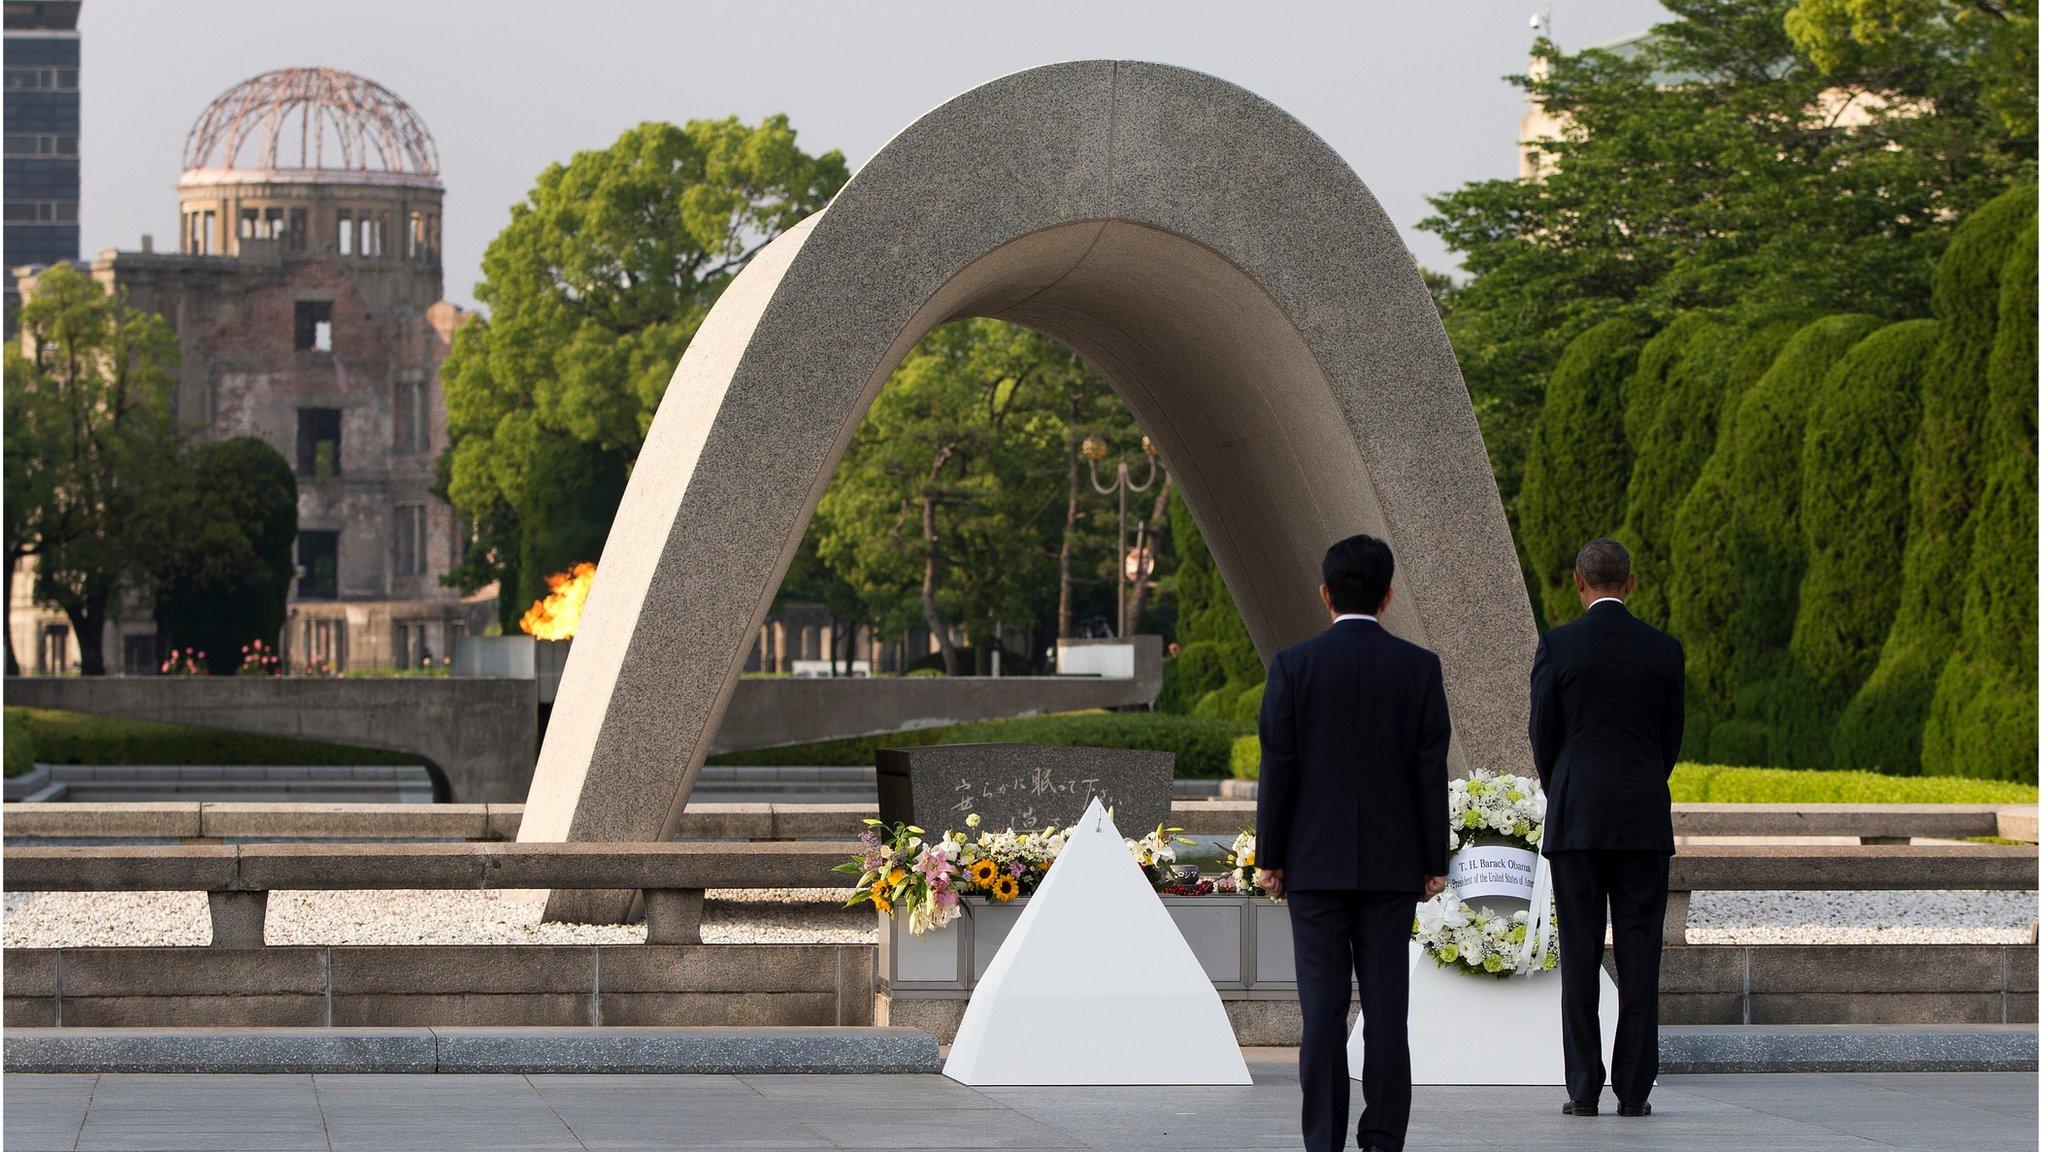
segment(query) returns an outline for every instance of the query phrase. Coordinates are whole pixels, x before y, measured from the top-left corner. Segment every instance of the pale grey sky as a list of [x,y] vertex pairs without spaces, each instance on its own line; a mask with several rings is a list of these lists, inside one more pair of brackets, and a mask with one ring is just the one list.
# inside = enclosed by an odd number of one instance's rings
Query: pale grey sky
[[[1377,194],[1424,265],[1451,271],[1453,259],[1415,224],[1429,212],[1424,196],[1470,180],[1513,175],[1521,98],[1499,78],[1523,69],[1538,0],[1323,0],[1313,3],[1194,0],[1012,0],[1005,3],[748,0],[711,1],[361,0],[320,4],[258,0],[87,0],[83,7],[82,248],[88,257],[105,247],[134,248],[145,231],[167,247],[176,237],[176,184],[184,135],[209,100],[244,78],[278,66],[325,65],[356,71],[389,87],[418,109],[437,141],[447,190],[445,268],[448,298],[470,306],[483,249],[544,164],[608,142],[639,121],[789,113],[807,152],[839,148],[856,168],[905,124],[952,95],[997,75],[1055,60],[1106,57],[1149,59],[1200,69],[1249,88],[1289,111],[1330,142]],[[1553,0],[1555,39],[1573,49],[1632,34],[1668,17],[1656,0]]]

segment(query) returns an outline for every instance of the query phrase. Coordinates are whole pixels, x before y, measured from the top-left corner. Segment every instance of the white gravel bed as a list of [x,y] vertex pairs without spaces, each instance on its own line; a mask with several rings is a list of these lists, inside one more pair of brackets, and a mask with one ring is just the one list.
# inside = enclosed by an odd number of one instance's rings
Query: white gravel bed
[[[1852,943],[2027,943],[2040,912],[2036,892],[1800,892],[1696,893],[1688,917],[1687,941],[1695,944]],[[506,892],[399,890],[273,893],[265,933],[270,944],[427,944],[638,943],[646,937],[642,925],[541,924],[537,902],[522,894]],[[16,893],[6,895],[0,940],[8,948],[205,945],[210,937],[205,898],[199,893]],[[873,913],[864,908],[843,909],[838,889],[709,892],[703,934],[710,943],[872,943],[875,937]]]
[[[274,892],[269,900],[265,941],[278,945],[549,944],[641,943],[646,937],[644,925],[541,924],[539,902],[517,892],[394,890],[386,891]],[[5,947],[202,946],[212,938],[205,897],[199,893],[7,893],[0,935]],[[708,943],[873,943],[875,935],[872,911],[841,908],[845,896],[839,889],[708,892],[703,934]]]
[[1695,892],[1687,919],[1686,941],[1697,944],[1787,944],[1932,943],[2027,944],[2040,915],[2037,892],[1971,891],[1855,891],[1763,892]]

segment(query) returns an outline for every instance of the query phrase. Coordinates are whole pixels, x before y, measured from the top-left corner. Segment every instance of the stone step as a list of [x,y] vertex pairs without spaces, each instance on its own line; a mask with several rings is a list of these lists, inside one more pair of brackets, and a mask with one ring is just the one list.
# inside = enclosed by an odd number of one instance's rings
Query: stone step
[[[658,1027],[371,1027],[363,1028],[9,1028],[4,1035],[5,1072],[305,1073],[312,1072],[457,1073],[933,1073],[940,1068],[939,1044],[925,1031],[899,1027],[674,1028]],[[1661,1033],[1660,1065],[1663,1075],[1739,1073],[2038,1071],[2038,1033],[2033,1025],[1907,1026],[1729,1026],[1667,1026]]]
[[2038,1071],[2038,1030],[2034,1024],[1979,1025],[1716,1025],[1664,1026],[1660,1031],[1660,1070],[1663,1074],[1754,1073]]
[[677,1073],[936,1073],[940,1067],[939,1047],[929,1034],[905,1027],[598,1027],[192,1028],[8,1028],[4,1035],[4,1071],[11,1073]]

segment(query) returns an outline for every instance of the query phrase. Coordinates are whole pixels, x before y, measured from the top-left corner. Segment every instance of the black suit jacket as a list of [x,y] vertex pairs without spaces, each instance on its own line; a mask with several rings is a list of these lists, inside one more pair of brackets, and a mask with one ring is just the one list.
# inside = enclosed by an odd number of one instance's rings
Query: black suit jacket
[[1608,601],[1593,605],[1581,618],[1546,633],[1539,643],[1531,678],[1530,738],[1539,775],[1547,795],[1544,854],[1576,850],[1650,850],[1674,853],[1668,778],[1679,756],[1684,720],[1684,652],[1678,640],[1635,618],[1620,602]]
[[1371,620],[1347,620],[1277,655],[1269,668],[1260,717],[1261,763],[1256,827],[1258,867],[1284,869],[1287,889],[1420,892],[1425,876],[1445,875],[1448,844],[1447,754],[1451,732],[1440,661],[1434,653],[1396,637]]

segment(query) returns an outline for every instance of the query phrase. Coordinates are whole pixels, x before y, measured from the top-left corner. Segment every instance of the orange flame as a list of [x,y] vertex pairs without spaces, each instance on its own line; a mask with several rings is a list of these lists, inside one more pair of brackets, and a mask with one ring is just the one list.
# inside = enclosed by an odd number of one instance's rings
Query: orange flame
[[546,597],[537,600],[518,622],[522,631],[542,640],[566,640],[574,637],[596,568],[595,563],[583,562],[566,571],[547,577],[550,591]]

